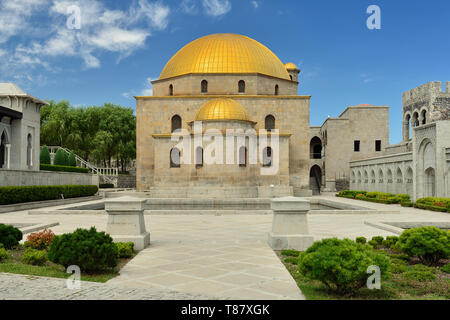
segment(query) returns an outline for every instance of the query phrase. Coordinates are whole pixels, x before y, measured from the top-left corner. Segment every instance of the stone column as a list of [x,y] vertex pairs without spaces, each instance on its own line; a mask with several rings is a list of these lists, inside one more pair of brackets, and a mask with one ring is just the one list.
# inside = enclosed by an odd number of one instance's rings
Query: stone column
[[272,229],[268,236],[268,244],[275,250],[293,249],[301,251],[305,251],[308,247],[312,245],[314,241],[308,230],[307,214],[310,209],[310,201],[304,199],[293,197],[285,197],[283,198],[273,199],[271,203],[271,208],[273,211],[273,216]]
[[135,250],[140,251],[150,244],[150,233],[146,232],[144,216],[144,205],[147,199],[142,199],[130,197],[122,197],[115,199],[109,199],[105,201],[105,208],[108,214],[107,233],[111,235],[115,242],[133,242]]
[[403,141],[408,141],[409,139],[410,134],[409,131],[409,121],[403,121]]

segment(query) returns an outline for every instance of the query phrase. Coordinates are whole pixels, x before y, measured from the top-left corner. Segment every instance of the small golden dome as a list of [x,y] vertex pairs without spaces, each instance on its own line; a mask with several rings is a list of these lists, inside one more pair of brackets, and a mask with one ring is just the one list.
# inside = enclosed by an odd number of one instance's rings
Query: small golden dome
[[298,70],[297,66],[293,63],[289,63],[291,62],[285,64],[285,68],[288,70],[293,70],[297,69]]
[[230,99],[214,99],[207,102],[200,108],[195,117],[195,121],[228,120],[233,120],[250,121],[247,112],[243,106],[239,103],[234,100]]
[[258,73],[283,79],[290,80],[290,77],[279,58],[269,49],[257,41],[245,36],[236,34],[211,34],[198,39],[188,44],[176,53],[167,63],[160,76],[160,80],[187,74],[195,73],[199,74],[216,73],[237,74],[254,73]]

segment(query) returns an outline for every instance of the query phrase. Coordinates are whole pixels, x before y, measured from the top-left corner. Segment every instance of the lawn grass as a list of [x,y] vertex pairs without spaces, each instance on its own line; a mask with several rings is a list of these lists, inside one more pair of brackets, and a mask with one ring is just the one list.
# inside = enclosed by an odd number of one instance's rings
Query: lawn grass
[[[66,273],[66,269],[62,265],[58,265],[48,261],[42,266],[29,265],[22,262],[21,259],[24,249],[20,247],[10,251],[10,256],[7,260],[0,262],[0,273],[7,273],[27,275],[68,279],[72,274],[70,273]],[[119,270],[135,256],[134,254],[132,258],[126,259],[119,259],[119,263],[115,269],[95,274],[81,274],[81,280],[95,282],[104,283],[113,278],[119,275]]]
[[[381,290],[370,290],[366,288],[361,289],[357,292],[350,296],[341,296],[329,291],[324,284],[319,281],[309,279],[303,276],[298,270],[298,265],[290,263],[291,259],[287,259],[288,255],[282,255],[281,252],[277,252],[280,259],[290,273],[307,300],[443,300],[450,299],[450,275],[440,271],[436,271],[437,280],[433,281],[421,282],[413,280],[405,279],[401,273],[395,274],[391,274],[388,279],[381,282]],[[412,266],[408,266],[406,270],[412,270]],[[396,255],[392,255],[394,258]]]

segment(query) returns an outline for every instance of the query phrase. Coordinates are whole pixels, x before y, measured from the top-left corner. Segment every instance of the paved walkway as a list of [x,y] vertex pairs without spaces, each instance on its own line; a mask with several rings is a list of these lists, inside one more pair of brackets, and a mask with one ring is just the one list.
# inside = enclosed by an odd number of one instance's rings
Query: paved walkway
[[[165,215],[163,216],[146,216],[146,226],[151,235],[151,245],[140,253],[121,270],[120,276],[109,281],[107,286],[112,285],[122,288],[144,288],[153,290],[174,291],[184,294],[198,294],[227,299],[304,299],[294,281],[270,247],[266,244],[267,234],[271,226],[272,219],[271,215],[229,215],[219,216],[197,215]],[[367,225],[363,221],[385,222],[390,221],[450,221],[450,214],[394,206],[401,213],[395,214],[309,214],[310,231],[316,240],[329,237],[352,238],[363,236],[369,238],[376,235],[388,236],[393,234]],[[52,228],[55,233],[71,232],[78,227],[87,228],[94,225],[99,230],[105,230],[107,219],[106,215],[46,215],[30,216],[25,211],[0,215],[0,223],[60,222],[60,225]],[[329,195],[323,195],[324,198],[376,208],[387,209],[386,205],[339,198]]]
[[150,288],[127,288],[104,284],[89,282],[81,282],[80,289],[71,290],[67,288],[66,279],[60,279],[0,273],[0,300],[98,300],[199,300],[197,299],[206,300],[211,299],[214,297],[202,295],[182,293],[173,291]]

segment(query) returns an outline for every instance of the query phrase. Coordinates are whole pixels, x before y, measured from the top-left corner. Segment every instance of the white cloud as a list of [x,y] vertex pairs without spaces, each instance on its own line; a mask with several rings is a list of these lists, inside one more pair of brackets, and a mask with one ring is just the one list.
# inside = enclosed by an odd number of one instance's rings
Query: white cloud
[[194,0],[182,0],[180,7],[183,12],[187,14],[197,14],[198,11],[196,1]]
[[[10,57],[18,58],[16,65],[21,63],[25,65],[48,65],[46,59],[60,56],[67,57],[80,57],[86,68],[97,68],[101,66],[100,55],[104,52],[111,52],[119,55],[119,60],[131,54],[136,50],[144,46],[147,38],[151,36],[151,29],[161,30],[167,28],[169,20],[170,9],[160,1],[138,0],[133,2],[127,10],[112,10],[106,7],[104,3],[97,0],[24,0],[18,1],[0,0],[0,45],[18,34],[24,39],[32,33],[34,27],[31,23],[38,14],[49,14],[48,19],[39,24],[45,31],[32,36],[28,42],[23,42],[16,45],[15,49],[8,51]],[[68,11],[68,8],[75,5],[80,9],[81,30],[69,29],[66,24],[67,20],[73,13]],[[5,55],[5,50],[0,47],[1,52]]]
[[203,0],[203,6],[207,14],[215,17],[224,15],[230,11],[232,7],[231,3],[227,0]]
[[258,9],[260,5],[258,1],[251,1],[251,3],[255,9]]

